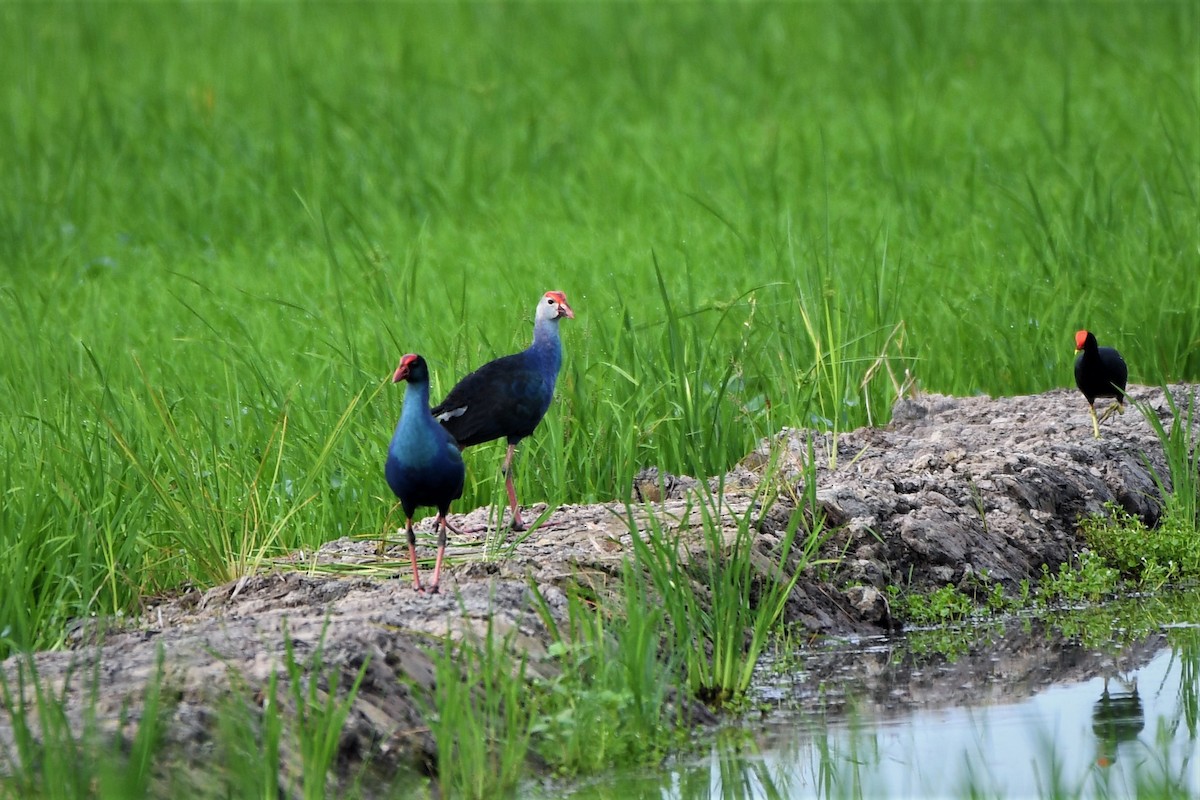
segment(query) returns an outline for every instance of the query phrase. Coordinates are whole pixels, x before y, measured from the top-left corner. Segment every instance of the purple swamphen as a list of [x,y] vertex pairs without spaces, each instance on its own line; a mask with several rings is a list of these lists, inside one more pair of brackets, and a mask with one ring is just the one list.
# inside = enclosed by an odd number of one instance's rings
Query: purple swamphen
[[532,434],[550,406],[563,357],[558,325],[560,318],[575,318],[564,293],[549,290],[541,298],[536,310],[532,344],[526,350],[488,362],[459,381],[440,404],[432,409],[432,414],[463,448],[505,437],[508,445],[503,468],[508,496],[512,511],[512,529],[518,531],[526,530],[513,484],[512,465],[515,449],[520,440]]
[[393,376],[393,382],[408,381],[402,411],[389,446],[385,467],[385,473],[388,484],[399,500],[405,516],[408,547],[413,573],[413,589],[423,591],[418,572],[412,517],[418,506],[437,507],[438,547],[433,577],[428,589],[428,593],[437,593],[446,545],[447,515],[451,502],[461,497],[466,470],[456,441],[434,419],[429,410],[429,369],[421,355],[409,354],[403,356]]
[[[1118,351],[1110,347],[1099,347],[1095,335],[1086,330],[1079,330],[1075,336],[1077,356],[1074,365],[1075,383],[1088,402],[1095,438],[1100,439],[1099,422],[1105,420],[1115,411],[1122,413],[1128,374],[1127,365]],[[1098,420],[1094,406],[1096,397],[1113,397],[1117,400]]]

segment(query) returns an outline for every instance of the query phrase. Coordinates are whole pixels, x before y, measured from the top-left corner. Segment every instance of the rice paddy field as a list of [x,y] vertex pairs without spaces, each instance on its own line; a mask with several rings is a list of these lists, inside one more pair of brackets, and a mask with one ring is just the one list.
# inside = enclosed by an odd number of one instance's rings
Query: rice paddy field
[[[546,289],[564,290],[578,317],[562,324],[566,354],[555,406],[517,457],[516,486],[524,502],[569,503],[625,497],[639,467],[717,475],[782,425],[842,429],[886,423],[892,401],[905,389],[1007,395],[1072,385],[1073,333],[1084,326],[1123,352],[1137,384],[1200,379],[1200,11],[1194,2],[1025,3],[281,2],[10,3],[0,6],[0,552],[0,651],[61,645],[71,618],[137,612],[141,598],[187,585],[205,587],[256,570],[268,557],[345,535],[375,536],[403,522],[381,471],[402,395],[389,381],[401,353],[420,352],[430,361],[435,399],[469,369],[529,342],[534,304]],[[469,450],[466,509],[501,500],[500,444]]]

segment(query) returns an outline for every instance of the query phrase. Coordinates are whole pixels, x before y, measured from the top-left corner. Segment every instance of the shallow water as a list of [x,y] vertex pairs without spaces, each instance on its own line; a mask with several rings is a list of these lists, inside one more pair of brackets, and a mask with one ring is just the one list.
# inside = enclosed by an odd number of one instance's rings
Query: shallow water
[[[1173,648],[1165,647],[1144,667],[1124,675],[1055,684],[1019,702],[922,710],[892,717],[861,718],[831,724],[823,731],[776,732],[761,750],[761,760],[773,777],[773,783],[788,797],[824,796],[826,785],[835,796],[859,784],[867,796],[966,796],[973,789],[1010,797],[1033,797],[1057,793],[1135,796],[1139,779],[1162,773],[1188,787],[1193,795],[1200,793],[1195,757],[1195,730],[1188,731],[1181,705],[1182,662]],[[823,752],[846,757],[830,759],[837,774],[820,779]]]
[[605,777],[576,788],[569,796],[581,798],[969,797],[1200,797],[1200,762],[1197,715],[1200,674],[1200,621],[1162,624],[1145,635],[1132,635],[1120,625],[1128,619],[1115,610],[1084,628],[1028,621],[970,632],[963,652],[921,651],[920,636],[870,638],[778,655],[761,665],[753,699],[758,712],[716,735],[699,756],[683,757],[655,771]]

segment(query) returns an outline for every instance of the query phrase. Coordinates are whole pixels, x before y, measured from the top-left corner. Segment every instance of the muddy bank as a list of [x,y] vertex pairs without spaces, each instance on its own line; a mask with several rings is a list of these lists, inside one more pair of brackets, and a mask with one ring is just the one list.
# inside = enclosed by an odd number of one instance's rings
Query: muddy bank
[[[886,718],[926,709],[1017,703],[1052,686],[1083,682],[1097,677],[1118,679],[1136,671],[1169,646],[1167,634],[1145,617],[1150,632],[1134,636],[1129,628],[1102,641],[1088,640],[1075,625],[1061,626],[1068,613],[1047,619],[1031,616],[1008,617],[956,628],[918,632],[908,635],[881,634],[832,638],[806,649],[801,659],[790,651],[766,656],[756,670],[754,702],[771,716],[794,720],[793,710],[820,711],[833,720],[852,712],[867,718]],[[1200,591],[1165,592],[1152,602],[1165,619],[1171,618],[1173,608],[1195,608]],[[1121,601],[1106,605],[1097,629],[1106,631]],[[1141,606],[1145,599],[1123,601],[1124,605]]]
[[[161,649],[165,653],[166,682],[172,702],[169,738],[193,758],[211,756],[215,703],[237,684],[250,702],[283,661],[284,631],[301,659],[314,652],[324,635],[323,662],[341,674],[340,687],[348,686],[365,660],[368,669],[340,743],[340,764],[347,768],[369,755],[376,765],[429,767],[434,749],[415,698],[432,684],[431,662],[424,648],[441,637],[475,636],[490,624],[530,655],[533,670],[545,669],[549,636],[529,603],[535,585],[558,614],[565,609],[564,587],[579,580],[602,592],[632,554],[631,529],[645,530],[649,513],[698,548],[702,521],[694,494],[719,484],[722,527],[732,537],[743,514],[753,518],[765,580],[777,579],[773,549],[794,511],[808,445],[817,456],[816,495],[830,533],[818,557],[837,562],[805,569],[787,609],[788,618],[817,633],[879,630],[893,625],[881,588],[894,582],[922,589],[996,581],[1011,588],[1068,559],[1080,548],[1075,520],[1112,500],[1151,522],[1157,517],[1156,490],[1144,460],[1161,475],[1167,475],[1158,441],[1142,416],[1132,410],[1105,423],[1103,440],[1093,440],[1086,406],[1077,392],[1062,390],[1035,396],[993,399],[926,396],[898,403],[891,426],[833,436],[787,430],[763,444],[722,480],[704,482],[645,472],[636,483],[633,503],[557,507],[537,530],[499,555],[486,553],[482,541],[453,540],[442,595],[429,597],[411,592],[399,538],[383,561],[375,556],[375,541],[337,539],[314,553],[295,553],[267,574],[164,601],[133,621],[81,625],[66,651],[35,655],[36,671],[58,694],[72,672],[66,707],[74,720],[82,720],[91,675],[99,680],[95,714],[102,725],[128,735],[137,721],[140,698]],[[1159,389],[1132,386],[1132,396],[1167,417],[1168,407]],[[489,512],[482,508],[452,520],[467,531],[485,529]],[[0,747],[12,744],[11,721],[0,715]],[[16,658],[1,665],[13,686]],[[432,534],[425,533],[424,555],[431,555]]]

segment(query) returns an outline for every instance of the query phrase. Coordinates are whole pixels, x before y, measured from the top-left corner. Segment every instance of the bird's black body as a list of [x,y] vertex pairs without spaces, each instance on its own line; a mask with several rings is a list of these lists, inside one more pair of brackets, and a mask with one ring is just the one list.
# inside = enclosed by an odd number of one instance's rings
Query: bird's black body
[[459,381],[442,402],[432,409],[432,415],[456,441],[463,448],[502,438],[507,439],[508,449],[504,464],[506,488],[513,514],[513,529],[525,530],[510,473],[515,446],[535,430],[551,404],[562,359],[562,348],[557,324],[561,318],[573,318],[574,314],[562,292],[552,291],[544,294],[536,309],[533,342],[526,350],[488,362]]
[[385,465],[385,476],[389,486],[400,502],[406,519],[406,527],[415,588],[421,590],[417,567],[412,519],[417,508],[432,506],[438,509],[439,549],[430,591],[437,591],[446,540],[447,515],[452,502],[461,496],[465,478],[465,468],[459,448],[453,438],[435,421],[429,410],[429,373],[425,360],[417,355],[405,355],[395,373],[393,381],[408,380],[403,409],[388,449]]
[[1099,347],[1093,334],[1087,331],[1083,346],[1076,358],[1074,366],[1076,384],[1089,403],[1093,403],[1097,397],[1111,397],[1123,399],[1127,384],[1128,374],[1126,362],[1116,349],[1109,347]]
[[514,444],[533,433],[548,409],[552,399],[561,355],[557,348],[548,345],[539,352],[534,348],[489,362],[463,378],[439,405],[432,409],[432,414],[463,448],[502,438]]
[[1116,397],[1116,404],[1105,413],[1103,418],[1107,418],[1115,409],[1122,413],[1128,377],[1128,369],[1125,361],[1116,349],[1109,347],[1099,347],[1095,335],[1088,331],[1079,331],[1076,335],[1076,346],[1078,353],[1074,365],[1074,370],[1076,385],[1089,404],[1096,437],[1099,438],[1099,429],[1094,408],[1094,401],[1100,397]]

